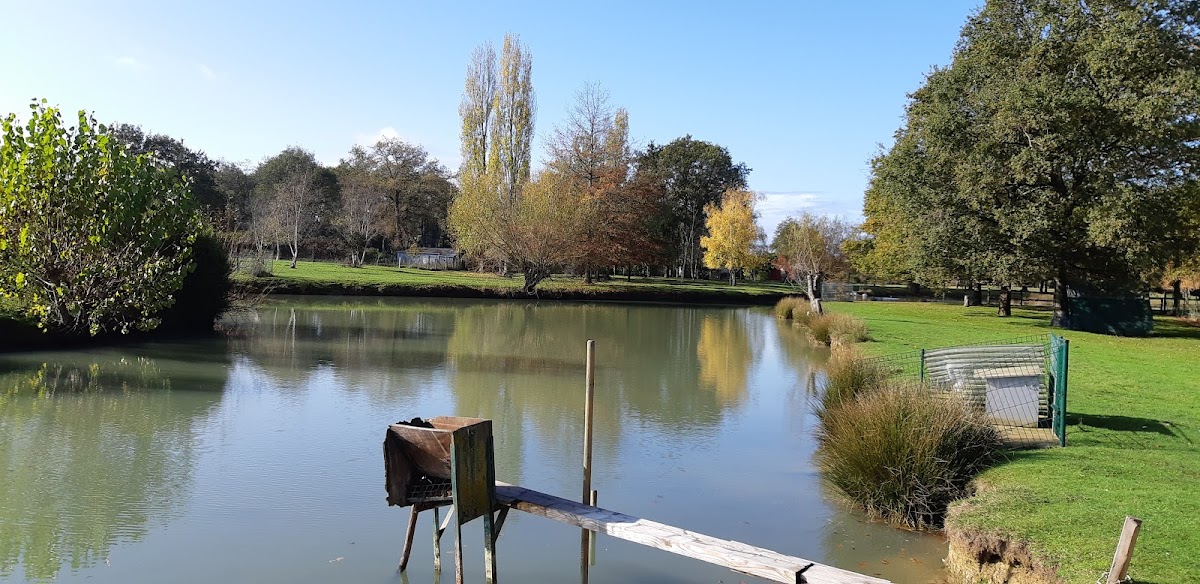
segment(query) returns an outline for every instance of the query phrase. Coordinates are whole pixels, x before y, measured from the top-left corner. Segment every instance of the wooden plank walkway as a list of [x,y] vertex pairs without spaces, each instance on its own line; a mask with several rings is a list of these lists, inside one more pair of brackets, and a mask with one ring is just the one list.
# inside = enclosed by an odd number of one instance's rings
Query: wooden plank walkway
[[722,566],[741,573],[787,584],[890,584],[888,581],[812,562],[734,541],[724,540],[675,527],[579,503],[521,487],[497,482],[495,492],[498,503],[515,509],[633,542]]

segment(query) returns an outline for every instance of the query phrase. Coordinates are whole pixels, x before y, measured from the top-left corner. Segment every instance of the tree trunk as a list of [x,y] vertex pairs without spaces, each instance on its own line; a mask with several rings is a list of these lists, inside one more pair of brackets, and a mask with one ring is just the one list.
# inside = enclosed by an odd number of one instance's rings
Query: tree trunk
[[733,269],[729,269],[730,281],[730,285],[732,286],[736,285],[735,277],[736,273]]
[[1007,284],[1003,284],[1000,289],[998,311],[997,315],[1001,317],[1007,317],[1011,316],[1011,287]]
[[528,267],[523,270],[524,283],[521,290],[527,294],[534,294],[538,284],[549,276],[548,270],[532,267]]
[[1064,328],[1068,328],[1070,324],[1070,319],[1069,300],[1067,292],[1066,271],[1065,267],[1060,267],[1057,275],[1054,280],[1053,307],[1052,326]]
[[1172,283],[1172,290],[1173,296],[1172,307],[1173,305],[1172,314],[1175,316],[1182,316],[1182,293],[1181,280],[1176,279]]
[[584,283],[589,285],[593,283],[593,277],[591,267],[590,265],[586,265],[584,269],[584,278],[585,282]]
[[983,304],[983,298],[982,283],[975,283],[971,289],[971,303],[975,306],[979,306]]
[[818,315],[822,314],[823,310],[820,297],[817,292],[819,276],[810,274],[806,276],[806,282],[807,294],[810,301],[810,313]]

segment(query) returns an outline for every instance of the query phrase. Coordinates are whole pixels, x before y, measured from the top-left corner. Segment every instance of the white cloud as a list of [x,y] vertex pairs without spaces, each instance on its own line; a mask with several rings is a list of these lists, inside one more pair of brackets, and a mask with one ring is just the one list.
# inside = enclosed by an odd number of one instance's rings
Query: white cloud
[[772,236],[777,225],[789,216],[796,216],[805,211],[820,213],[821,199],[819,193],[799,192],[759,192],[761,197],[756,203],[755,209],[760,213],[759,223],[766,233],[768,238]]
[[148,68],[146,64],[137,58],[130,56],[124,56],[113,59],[113,63],[117,66],[126,69],[136,71],[142,71]]
[[215,81],[218,77],[217,73],[213,69],[208,66],[204,64],[199,64],[198,69],[201,76],[208,81]]
[[354,144],[366,147],[371,146],[384,139],[399,139],[404,140],[400,133],[392,126],[387,126],[373,133],[361,133],[356,135]]

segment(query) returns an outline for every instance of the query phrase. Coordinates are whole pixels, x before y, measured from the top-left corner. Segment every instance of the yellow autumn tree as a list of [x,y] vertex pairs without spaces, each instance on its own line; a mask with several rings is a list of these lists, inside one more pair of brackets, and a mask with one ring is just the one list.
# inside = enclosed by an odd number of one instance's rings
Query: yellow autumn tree
[[725,191],[720,205],[709,204],[705,206],[706,224],[708,235],[701,237],[700,242],[704,251],[703,262],[710,269],[725,269],[729,271],[731,286],[736,283],[736,272],[740,269],[754,269],[761,263],[761,258],[754,250],[754,244],[763,239],[763,234],[757,225],[754,207],[755,194],[738,188]]

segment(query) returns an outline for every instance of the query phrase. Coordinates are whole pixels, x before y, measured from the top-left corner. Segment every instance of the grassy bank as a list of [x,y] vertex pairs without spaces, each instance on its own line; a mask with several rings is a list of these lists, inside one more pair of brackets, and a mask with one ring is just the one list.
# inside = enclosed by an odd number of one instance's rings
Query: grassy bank
[[[1200,329],[1171,318],[1156,321],[1156,336],[1140,340],[1066,331],[1071,342],[1067,448],[1022,452],[977,478],[978,494],[954,506],[947,521],[948,531],[998,536],[1018,545],[1023,543],[1034,557],[1055,566],[1065,582],[1094,582],[1109,565],[1125,514],[1145,519],[1130,573],[1136,582],[1188,582],[1200,573],[1200,518],[1196,504],[1200,468]],[[1050,332],[1048,312],[1016,310],[1010,319],[996,318],[992,308],[971,308],[925,303],[828,303],[827,309],[866,318],[874,342],[859,346],[874,354],[888,354],[919,348],[961,344]]]
[[[527,298],[520,290],[522,279],[467,271],[435,271],[387,266],[369,266],[354,268],[331,262],[299,262],[297,269],[290,269],[286,261],[275,262],[272,277],[252,278],[241,273],[235,278],[238,285],[256,290],[268,290],[274,293],[403,296],[433,296],[487,298]],[[537,297],[543,299],[582,300],[622,300],[746,304],[771,304],[784,295],[794,291],[790,286],[778,283],[744,283],[732,286],[725,282],[658,278],[635,278],[630,281],[622,277],[585,284],[582,278],[557,275],[538,286]]]

